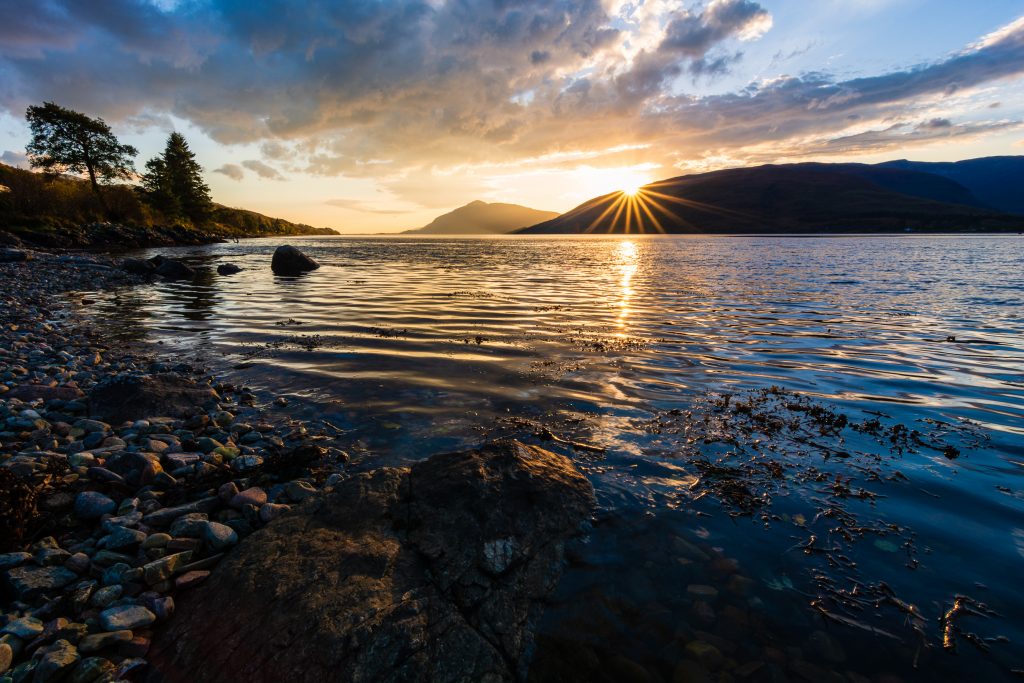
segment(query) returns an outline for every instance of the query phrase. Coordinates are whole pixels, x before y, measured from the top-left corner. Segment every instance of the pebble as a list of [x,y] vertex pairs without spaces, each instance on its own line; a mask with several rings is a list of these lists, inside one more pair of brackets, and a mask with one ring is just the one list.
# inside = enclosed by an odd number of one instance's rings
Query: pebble
[[9,644],[5,643],[0,643],[0,675],[5,674],[12,664],[14,655],[13,650]]
[[202,537],[212,550],[219,552],[237,544],[239,539],[236,531],[229,526],[216,522],[207,522],[203,530]]
[[33,678],[33,683],[49,683],[60,680],[78,664],[80,657],[75,647],[66,640],[57,640],[52,646],[51,645],[39,660],[36,666]]
[[74,506],[75,513],[79,518],[87,520],[98,519],[104,515],[113,513],[116,509],[116,503],[110,498],[98,492],[92,491],[83,491],[76,496]]
[[151,625],[156,621],[156,615],[144,607],[136,605],[123,605],[104,610],[100,615],[100,622],[103,628],[108,631],[133,630]]
[[243,508],[247,505],[253,505],[258,507],[268,502],[268,497],[266,493],[262,488],[257,487],[253,487],[244,490],[235,495],[230,502],[231,507],[239,510]]

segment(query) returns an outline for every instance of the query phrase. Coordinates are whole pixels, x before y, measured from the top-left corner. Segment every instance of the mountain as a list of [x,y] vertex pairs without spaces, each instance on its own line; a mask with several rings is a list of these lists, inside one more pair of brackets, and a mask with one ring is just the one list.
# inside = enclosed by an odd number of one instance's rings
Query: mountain
[[633,199],[619,192],[597,197],[556,218],[519,231],[526,234],[606,232],[727,233],[788,233],[920,230],[925,231],[1024,231],[1024,218],[989,208],[969,189],[946,177],[913,170],[857,164],[804,163],[729,169],[674,178],[644,186]]
[[901,160],[883,163],[878,166],[924,172],[945,177],[958,183],[969,190],[987,206],[1009,213],[1024,214],[1024,156],[999,156],[965,160],[956,162],[918,162]]
[[429,234],[503,234],[512,232],[518,229],[557,217],[557,212],[544,211],[513,204],[501,203],[487,203],[477,200],[436,218],[429,224],[421,228],[405,231],[406,233]]

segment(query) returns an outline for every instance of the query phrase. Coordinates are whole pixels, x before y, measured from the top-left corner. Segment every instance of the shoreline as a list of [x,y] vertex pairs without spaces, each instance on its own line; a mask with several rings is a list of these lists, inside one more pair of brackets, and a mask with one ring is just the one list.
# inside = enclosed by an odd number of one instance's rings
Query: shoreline
[[79,315],[69,297],[79,292],[137,286],[147,279],[125,272],[113,256],[31,252],[27,261],[0,263],[0,280],[4,281],[0,359],[0,501],[3,524],[0,563],[5,602],[0,619],[0,673],[22,681],[29,671],[51,666],[67,674],[73,661],[115,681],[143,668],[154,632],[174,614],[174,596],[201,584],[220,559],[242,539],[307,499],[321,495],[343,479],[347,454],[332,445],[330,433],[321,426],[275,414],[273,402],[209,376],[203,369],[162,359],[146,341],[114,348],[104,341],[104,331]]

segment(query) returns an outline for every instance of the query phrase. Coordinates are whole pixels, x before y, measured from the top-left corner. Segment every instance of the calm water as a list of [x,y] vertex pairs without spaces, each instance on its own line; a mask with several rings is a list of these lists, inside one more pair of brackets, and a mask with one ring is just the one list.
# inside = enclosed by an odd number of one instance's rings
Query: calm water
[[[571,566],[541,624],[534,678],[573,680],[700,680],[684,659],[749,680],[857,680],[891,674],[898,680],[1011,680],[1024,663],[1024,599],[1017,589],[1024,565],[1024,238],[1020,237],[868,237],[828,238],[724,237],[541,239],[289,238],[324,267],[300,278],[277,278],[268,270],[273,239],[165,251],[202,267],[193,283],[161,283],[96,299],[93,308],[127,336],[146,336],[180,357],[200,356],[235,381],[291,399],[290,412],[325,417],[343,430],[359,466],[408,461],[506,434],[545,445],[571,456],[594,482],[601,506],[590,539],[571,549]],[[846,416],[850,425],[878,419],[882,433],[847,428],[806,438],[712,422],[732,413],[733,401],[775,385]],[[999,615],[959,617],[958,653],[943,652],[941,618],[958,593],[984,604]],[[746,510],[715,484],[743,470],[743,490],[759,500]],[[559,437],[607,447],[603,455],[536,438],[544,428]],[[886,430],[897,424],[920,432],[900,451]],[[786,419],[811,415],[787,398],[773,405]],[[786,470],[771,480],[750,473],[769,459]],[[233,277],[218,277],[214,267],[228,260],[246,269]],[[733,467],[728,476],[702,465]]]

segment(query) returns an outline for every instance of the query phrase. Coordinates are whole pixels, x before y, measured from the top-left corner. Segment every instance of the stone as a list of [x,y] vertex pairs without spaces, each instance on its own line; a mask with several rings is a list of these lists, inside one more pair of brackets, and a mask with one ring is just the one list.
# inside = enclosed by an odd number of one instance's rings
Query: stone
[[170,280],[191,279],[196,275],[196,271],[189,266],[178,260],[158,255],[149,260],[155,265],[153,273]]
[[145,541],[147,537],[145,532],[120,526],[111,529],[109,535],[102,539],[104,545],[107,549],[116,550],[136,545]]
[[65,568],[79,574],[85,573],[89,568],[91,564],[91,560],[87,554],[83,552],[78,552],[69,557],[64,564]]
[[217,265],[217,273],[220,275],[229,275],[239,273],[242,269],[238,266],[231,263],[225,263]]
[[7,643],[0,643],[0,676],[7,672],[13,661],[14,655],[12,647]]
[[84,393],[76,386],[53,386],[38,384],[24,384],[16,387],[5,395],[5,399],[17,399],[27,402],[38,400],[46,402],[53,400],[69,401],[84,397]]
[[177,518],[170,526],[169,531],[170,535],[175,538],[201,538],[207,524],[208,516],[206,513],[195,512],[193,513],[188,513]]
[[275,275],[296,276],[306,272],[318,269],[321,265],[295,247],[290,245],[281,245],[275,251],[272,258],[271,269]]
[[33,638],[44,632],[44,623],[35,617],[25,616],[11,621],[7,625],[0,629],[0,633],[10,634],[24,639]]
[[88,403],[90,414],[115,422],[129,421],[152,416],[185,417],[196,409],[216,402],[220,398],[209,385],[199,383],[177,374],[139,375],[118,375],[101,382],[89,392]]
[[2,570],[18,566],[32,559],[32,555],[27,552],[12,552],[10,553],[0,554],[0,570]]
[[179,553],[173,554],[149,563],[143,566],[143,575],[147,584],[153,585],[168,579],[176,573],[179,568],[187,564],[192,555],[192,551],[185,551]]
[[130,641],[134,635],[131,630],[120,630],[119,631],[105,632],[88,635],[81,639],[78,645],[79,650],[84,653],[96,652],[121,643]]
[[38,661],[33,678],[33,683],[50,683],[60,680],[69,673],[78,664],[80,657],[75,647],[65,640],[57,640]]
[[172,535],[165,533],[156,533],[147,537],[145,541],[141,544],[144,549],[159,548],[164,548],[172,539]]
[[136,605],[121,605],[104,610],[100,615],[100,622],[103,628],[108,631],[133,630],[149,626],[156,621],[156,615],[144,607]]
[[293,481],[284,484],[284,492],[288,499],[294,502],[301,502],[317,494],[317,490],[310,483],[303,481]]
[[113,513],[117,507],[115,501],[103,494],[95,491],[83,491],[76,496],[74,506],[75,513],[79,518],[88,520],[93,519],[98,519],[104,515]]
[[707,642],[697,640],[687,643],[685,650],[688,655],[709,670],[714,670],[720,667],[724,659],[719,649]]
[[715,588],[713,586],[700,584],[692,584],[687,586],[687,592],[689,596],[699,599],[711,602],[717,598],[719,591]]
[[217,522],[207,522],[202,533],[202,538],[211,549],[215,551],[221,551],[237,544],[239,539],[235,530],[228,526]]
[[259,509],[259,518],[262,523],[267,524],[273,520],[281,516],[291,510],[290,506],[282,504],[273,504],[269,503],[262,505]]
[[[290,680],[301,670],[305,681],[366,680],[460,680],[515,681],[524,673],[532,646],[530,624],[538,618],[563,568],[565,542],[583,530],[595,503],[591,486],[566,457],[509,440],[476,450],[435,456],[406,468],[383,468],[355,475],[259,532],[259,543],[241,543],[182,604],[166,628],[157,632],[150,655],[152,681]],[[494,539],[508,539],[501,553],[503,573],[495,577],[485,549]],[[282,632],[290,634],[287,648],[275,647]],[[273,657],[253,657],[252,652],[273,652]]]
[[268,497],[266,493],[262,488],[256,487],[251,487],[240,492],[234,496],[230,502],[231,507],[237,509],[241,509],[248,505],[260,506],[268,502]]
[[21,601],[29,602],[44,593],[58,590],[77,580],[78,576],[72,571],[60,566],[43,567],[25,566],[20,566],[7,570],[4,574],[5,582]]
[[196,512],[210,512],[219,507],[221,502],[219,498],[213,496],[170,508],[162,508],[144,516],[142,522],[148,526],[155,527],[161,527],[171,524],[174,520],[183,515]]
[[94,592],[90,600],[90,604],[94,607],[101,609],[107,608],[112,603],[123,595],[123,586],[119,584],[115,584],[110,586],[106,586]]
[[96,683],[105,674],[113,671],[116,667],[108,660],[101,657],[88,657],[80,661],[72,673],[68,683]]
[[121,269],[132,274],[143,275],[149,275],[153,274],[156,268],[156,264],[149,260],[138,259],[134,258],[126,258],[121,261],[120,265]]

